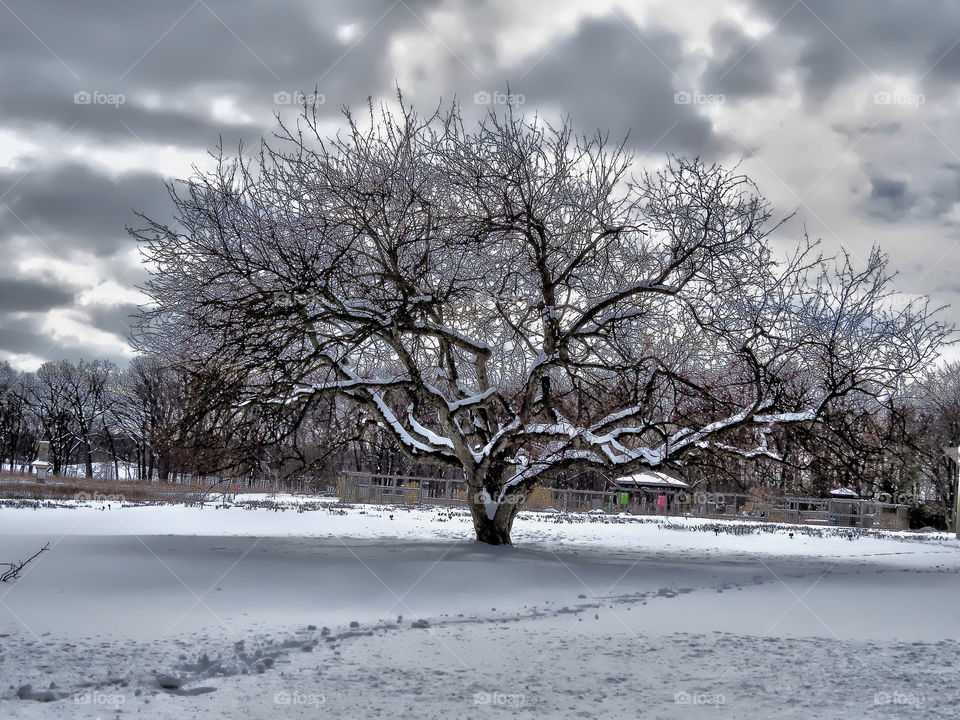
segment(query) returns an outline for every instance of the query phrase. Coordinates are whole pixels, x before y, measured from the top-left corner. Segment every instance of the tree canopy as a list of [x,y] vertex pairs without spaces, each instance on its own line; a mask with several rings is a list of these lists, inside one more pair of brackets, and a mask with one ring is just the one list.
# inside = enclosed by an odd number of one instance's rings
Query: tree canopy
[[140,324],[139,344],[237,381],[236,410],[310,404],[333,393],[358,408],[412,457],[462,470],[479,540],[509,543],[512,520],[535,485],[572,467],[624,474],[647,468],[681,470],[692,454],[707,450],[748,456],[775,455],[766,436],[778,424],[818,422],[836,402],[854,397],[882,400],[931,362],[950,331],[925,301],[896,302],[885,257],[877,249],[861,264],[848,257],[826,258],[806,239],[786,256],[775,253],[770,240],[781,225],[755,185],[737,170],[675,157],[653,173],[640,169],[625,145],[504,108],[469,126],[456,105],[423,116],[399,97],[396,105],[373,108],[360,118],[345,110],[345,128],[328,138],[309,104],[294,127],[286,126],[252,158],[216,153],[216,169],[169,186],[176,222],[147,221],[135,234],[152,273],[145,289],[153,301]]

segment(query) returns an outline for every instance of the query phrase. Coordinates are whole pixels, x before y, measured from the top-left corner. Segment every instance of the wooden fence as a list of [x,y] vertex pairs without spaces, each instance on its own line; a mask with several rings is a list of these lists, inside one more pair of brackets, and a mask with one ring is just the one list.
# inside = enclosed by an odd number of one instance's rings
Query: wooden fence
[[[565,512],[585,512],[596,510],[644,515],[686,516],[711,519],[765,520],[771,522],[903,530],[909,527],[908,509],[906,505],[851,498],[818,498],[791,496],[764,496],[741,493],[709,493],[651,486],[636,488],[613,488],[602,491],[571,489],[537,488],[523,507],[532,510],[555,510]],[[467,487],[464,480],[401,475],[387,475],[344,471],[338,476],[338,495],[343,502],[369,504],[440,505],[466,505]]]

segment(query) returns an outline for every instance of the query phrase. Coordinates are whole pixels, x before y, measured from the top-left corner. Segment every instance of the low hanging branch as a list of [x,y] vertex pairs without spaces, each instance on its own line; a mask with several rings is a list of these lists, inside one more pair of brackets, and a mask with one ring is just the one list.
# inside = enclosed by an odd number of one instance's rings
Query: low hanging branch
[[0,582],[6,582],[19,579],[22,570],[32,561],[44,552],[49,550],[49,542],[38,551],[26,560],[16,563],[0,563],[0,567],[4,567],[9,568],[0,575]]

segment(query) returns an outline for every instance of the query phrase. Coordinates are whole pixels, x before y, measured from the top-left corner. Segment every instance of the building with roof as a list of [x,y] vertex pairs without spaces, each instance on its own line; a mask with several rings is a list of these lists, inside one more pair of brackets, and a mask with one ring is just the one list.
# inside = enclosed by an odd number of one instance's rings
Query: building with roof
[[658,514],[674,514],[684,511],[681,495],[690,489],[690,484],[662,472],[647,470],[635,474],[619,477],[612,481],[612,485],[618,489],[617,503],[622,511]]

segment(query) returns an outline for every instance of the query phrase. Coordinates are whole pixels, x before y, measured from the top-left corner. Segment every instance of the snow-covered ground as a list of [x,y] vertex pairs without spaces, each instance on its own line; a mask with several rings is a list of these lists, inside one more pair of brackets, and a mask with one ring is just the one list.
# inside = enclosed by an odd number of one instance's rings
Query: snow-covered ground
[[16,583],[0,584],[0,718],[111,718],[436,717],[810,718],[960,717],[960,544],[943,534],[876,533],[850,539],[832,531],[726,523],[704,528],[701,521],[523,514],[516,524],[514,548],[491,548],[472,542],[470,522],[461,509],[345,508],[320,500],[248,496],[231,507],[64,505],[53,507],[0,507],[0,562],[25,558],[49,540],[52,549],[39,557]]

